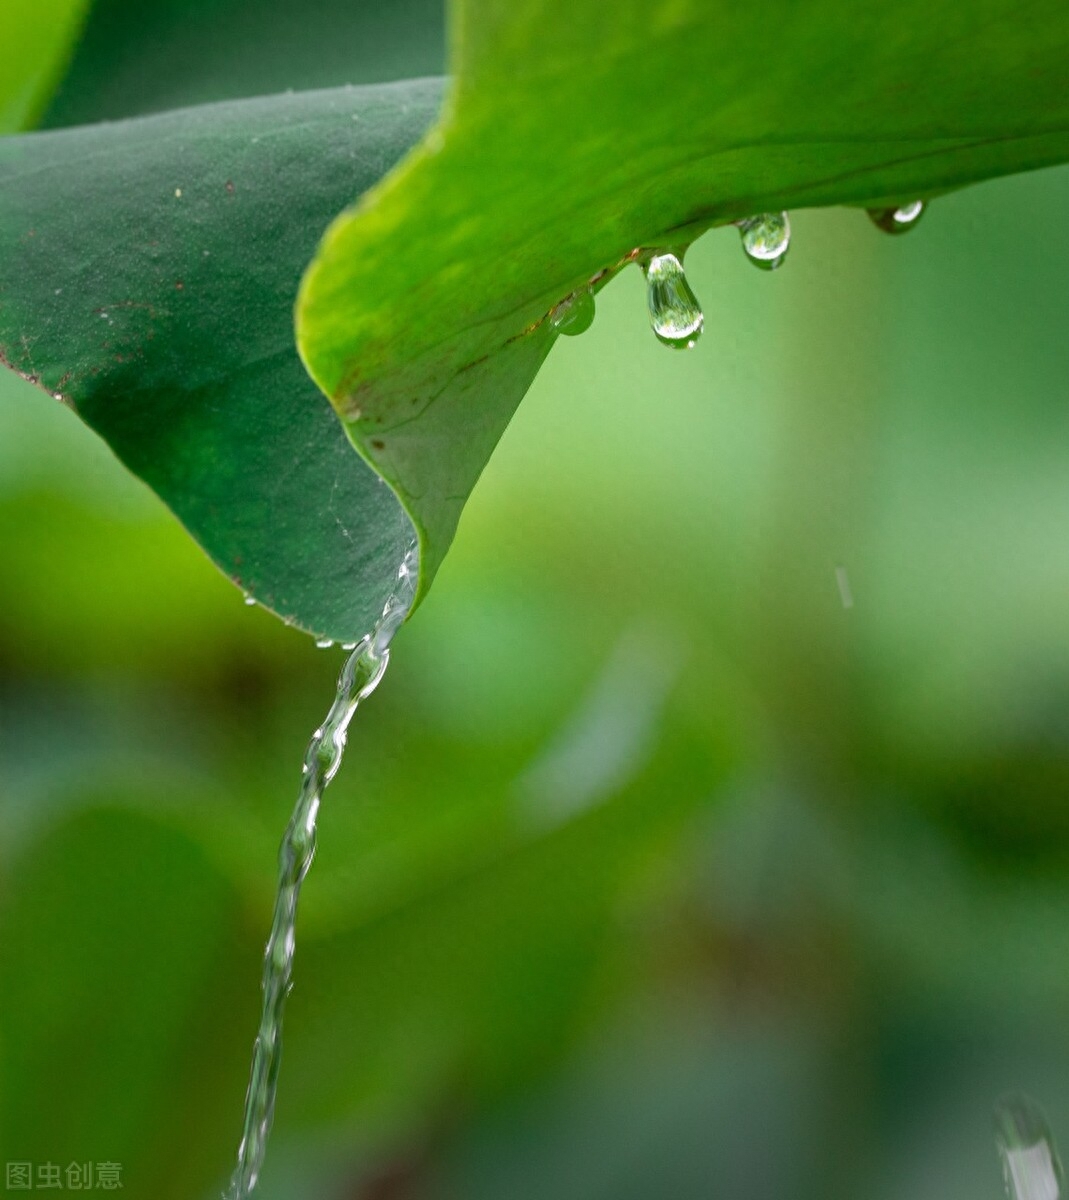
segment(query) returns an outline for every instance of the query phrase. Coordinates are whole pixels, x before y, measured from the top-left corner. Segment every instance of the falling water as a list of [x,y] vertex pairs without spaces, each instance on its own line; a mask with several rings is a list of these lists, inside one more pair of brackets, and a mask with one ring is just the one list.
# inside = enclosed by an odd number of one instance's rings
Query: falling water
[[1014,1095],[1003,1100],[996,1106],[995,1117],[996,1141],[1002,1162],[1008,1200],[1060,1200],[1062,1188],[1062,1169],[1046,1119],[1036,1103],[1023,1095]]
[[280,1062],[283,1009],[290,987],[295,946],[295,922],[301,884],[314,857],[317,816],[323,792],[336,774],[342,760],[349,724],[359,704],[375,690],[388,664],[390,643],[413,603],[418,571],[417,550],[412,546],[399,569],[397,584],[372,632],[354,646],[339,674],[336,696],[327,717],[313,735],[306,752],[299,795],[280,847],[278,887],[270,933],[266,944],[263,973],[261,1022],[254,1045],[250,1080],[246,1097],[242,1137],[226,1200],[245,1200],[255,1188],[264,1160],[273,1115]]

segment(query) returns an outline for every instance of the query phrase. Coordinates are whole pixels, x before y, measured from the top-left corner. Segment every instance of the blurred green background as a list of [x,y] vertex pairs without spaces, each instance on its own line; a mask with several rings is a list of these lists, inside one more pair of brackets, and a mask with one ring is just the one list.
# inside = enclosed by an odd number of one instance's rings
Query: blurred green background
[[[1069,298],[1069,168],[995,182],[939,200],[907,238],[881,236],[858,211],[798,213],[789,263],[771,278],[746,264],[732,229],[707,234],[687,256],[707,327],[695,351],[671,353],[648,330],[641,274],[632,269],[599,296],[597,322],[581,339],[561,339],[477,489],[433,594],[397,639],[387,681],[354,722],[346,764],[323,805],[319,855],[305,887],[274,1137],[259,1195],[265,1200],[637,1200],[649,1198],[996,1200],[1001,1191],[989,1113],[1000,1092],[1024,1087],[1069,1138]],[[258,1002],[259,960],[273,898],[275,850],[295,795],[304,743],[328,706],[340,657],[249,608],[158,503],[70,413],[6,374],[0,386],[0,1160],[121,1162],[126,1196],[170,1200],[218,1196],[233,1163]]]

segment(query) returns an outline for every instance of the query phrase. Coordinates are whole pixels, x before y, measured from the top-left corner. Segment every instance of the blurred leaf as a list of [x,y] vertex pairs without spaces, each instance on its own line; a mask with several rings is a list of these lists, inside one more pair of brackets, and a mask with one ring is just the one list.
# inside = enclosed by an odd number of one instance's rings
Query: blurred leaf
[[313,5],[295,0],[151,0],[95,0],[70,66],[43,120],[48,127],[90,123],[214,101],[297,90],[442,74],[444,64],[443,0],[319,0]]
[[425,591],[447,550],[465,499],[554,339],[546,314],[577,287],[603,284],[635,247],[684,246],[707,227],[756,213],[809,205],[897,203],[991,176],[1063,161],[1069,153],[1069,96],[1064,87],[1069,11],[1055,0],[989,0],[964,8],[954,0],[879,6],[784,0],[763,8],[628,0],[607,15],[602,4],[541,0],[479,5],[459,0],[454,17],[453,88],[444,118],[403,166],[333,225],[302,285],[297,332],[305,361],[344,419],[354,442],[398,492],[423,539],[421,588]]
[[618,1015],[551,1085],[535,1088],[511,1103],[478,1114],[432,1166],[427,1184],[414,1190],[420,1200],[488,1200],[504,1195],[520,1200],[554,1196],[562,1200],[636,1200],[668,1195],[681,1200],[702,1200],[711,1195],[738,1195],[757,1200],[820,1194],[827,1181],[814,1179],[831,1081],[820,1069],[818,1028],[803,1020],[786,1029],[758,1017],[749,1029],[721,1019],[714,1004],[644,996],[622,1020]]
[[88,0],[5,0],[0,12],[0,133],[22,129],[34,124],[47,103],[78,31]]
[[82,814],[52,830],[11,873],[0,918],[0,966],[5,982],[0,1008],[3,1035],[0,1141],[13,1157],[38,1162],[121,1162],[126,1194],[175,1198],[199,1194],[219,1169],[233,1136],[226,1115],[237,1124],[240,1097],[228,1094],[229,1080],[248,1049],[225,1016],[241,1016],[240,994],[231,986],[243,971],[255,978],[256,943],[242,936],[233,892],[190,840],[141,817],[107,810]]
[[[678,736],[660,744],[654,760],[607,802],[532,832],[528,797],[506,792],[497,799],[498,836],[476,857],[453,852],[439,870],[425,870],[402,890],[383,876],[377,896],[369,894],[322,924],[314,902],[306,909],[301,955],[306,986],[296,993],[289,1014],[288,1099],[279,1103],[280,1132],[350,1112],[372,1127],[401,1113],[408,1122],[453,1100],[464,1107],[541,1077],[556,1065],[609,999],[634,979],[635,968],[657,934],[657,900],[673,884],[680,844],[707,806],[722,770],[690,739]],[[385,842],[363,856],[374,870],[376,854],[397,852]],[[473,826],[468,839],[477,843],[481,831]]]
[[441,97],[437,80],[221,104],[126,122],[0,141],[0,356],[16,371],[74,407],[131,469],[155,489],[232,580],[289,622],[342,641],[361,637],[380,612],[411,534],[408,521],[391,493],[352,450],[334,414],[305,374],[293,345],[291,307],[296,281],[319,231],[348,196],[375,181],[419,137]]

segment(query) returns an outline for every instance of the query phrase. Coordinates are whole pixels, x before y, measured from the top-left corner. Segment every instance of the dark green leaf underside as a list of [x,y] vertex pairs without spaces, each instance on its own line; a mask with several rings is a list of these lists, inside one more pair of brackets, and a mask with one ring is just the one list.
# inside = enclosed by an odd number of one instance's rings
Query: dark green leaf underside
[[302,0],[159,0],[95,0],[74,57],[46,113],[44,125],[58,127],[121,118],[223,100],[352,84],[367,84],[442,74],[444,67],[443,3],[437,0],[317,0],[313,6]]
[[378,615],[413,531],[389,487],[354,453],[329,405],[306,375],[293,344],[292,307],[297,282],[323,228],[345,201],[371,186],[418,138],[440,105],[441,81],[426,80],[218,104],[144,119],[0,140],[0,352],[9,366],[72,406],[165,501],[233,581],[288,621],[321,636],[350,641],[362,635]]

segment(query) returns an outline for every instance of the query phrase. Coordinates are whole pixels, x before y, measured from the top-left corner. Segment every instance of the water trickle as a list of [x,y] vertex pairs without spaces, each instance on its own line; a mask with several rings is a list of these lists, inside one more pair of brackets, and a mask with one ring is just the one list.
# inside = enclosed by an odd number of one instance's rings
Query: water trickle
[[595,303],[592,291],[588,286],[577,290],[556,305],[549,313],[549,321],[555,332],[569,336],[575,336],[584,332],[592,325],[595,315]]
[[674,254],[666,252],[653,255],[643,266],[647,281],[647,298],[651,325],[658,339],[672,348],[688,349],[694,346],[702,331],[704,319],[700,304],[687,282],[681,262]]
[[1002,1162],[1008,1200],[1060,1200],[1062,1189],[1062,1169],[1048,1124],[1042,1111],[1036,1103],[1027,1097],[1019,1094],[1000,1100],[995,1111],[995,1128],[996,1142]]
[[888,233],[897,234],[909,231],[916,225],[925,210],[925,201],[916,200],[894,208],[871,209],[867,210],[870,218],[878,228]]
[[744,251],[749,261],[761,269],[771,271],[782,265],[789,250],[791,233],[788,212],[759,214],[737,222]]
[[409,549],[399,569],[397,583],[375,627],[352,649],[339,674],[335,699],[322,725],[314,733],[306,751],[299,795],[280,847],[278,885],[271,927],[264,954],[261,1020],[255,1041],[237,1164],[224,1200],[246,1200],[255,1187],[262,1167],[274,1109],[280,1063],[283,1008],[290,988],[295,947],[295,925],[300,888],[314,857],[317,817],[322,795],[340,768],[349,724],[359,704],[374,691],[388,666],[390,642],[413,604],[418,573],[418,553],[415,545]]

